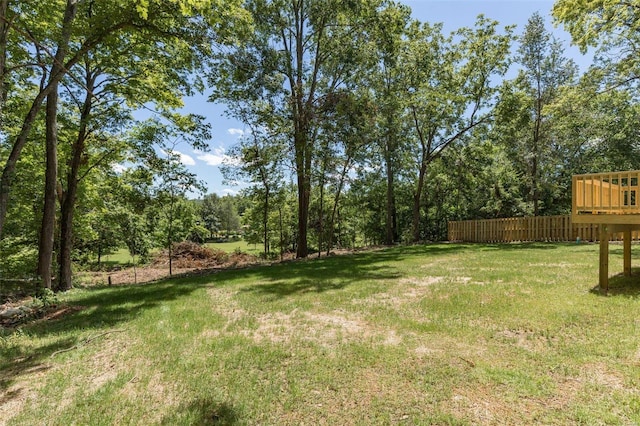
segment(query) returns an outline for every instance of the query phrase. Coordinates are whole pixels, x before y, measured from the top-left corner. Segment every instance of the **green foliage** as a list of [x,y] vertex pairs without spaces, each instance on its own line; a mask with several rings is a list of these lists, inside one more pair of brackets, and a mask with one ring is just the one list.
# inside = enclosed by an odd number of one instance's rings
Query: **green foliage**
[[46,308],[50,307],[59,303],[59,300],[56,294],[51,289],[47,288],[39,288],[36,294],[36,299],[38,300],[42,307]]
[[295,188],[287,186],[271,194],[269,207],[266,212],[266,223],[265,219],[265,212],[264,193],[258,189],[246,193],[246,198],[252,200],[252,204],[245,212],[242,219],[244,231],[244,239],[250,244],[261,244],[263,248],[262,254],[270,253],[279,254],[295,250],[296,238],[296,217]]
[[172,243],[185,240],[195,232],[197,232],[197,217],[196,208],[193,203],[183,198],[178,198],[172,203],[160,204],[155,208],[150,208],[147,213],[147,220],[153,232],[155,245],[159,247],[166,247],[167,242],[167,238],[171,238]]
[[214,235],[220,235],[223,231],[228,235],[240,232],[240,224],[241,218],[238,212],[237,204],[244,197],[240,196],[235,197],[228,195],[221,197],[215,194],[207,194],[200,205],[200,216],[204,225],[209,232],[209,238],[213,238]]
[[33,277],[35,273],[37,261],[37,247],[32,242],[19,237],[5,237],[0,242],[0,258],[3,260],[0,263],[0,278],[10,277],[15,278],[24,278]]
[[147,224],[144,216],[135,214],[126,211],[121,217],[120,228],[122,232],[122,237],[130,255],[134,258],[139,257],[144,263],[148,258],[152,244],[148,230]]
[[504,82],[500,92],[501,101],[496,110],[497,117],[493,137],[502,144],[522,179],[521,190],[534,215],[564,214],[570,206],[570,193],[567,189],[567,172],[564,168],[569,166],[575,141],[571,138],[563,138],[561,127],[565,116],[550,114],[552,105],[562,99],[562,95],[574,86],[577,69],[573,61],[563,56],[565,50],[545,27],[543,18],[537,12],[529,20],[521,37],[515,60],[521,67],[518,77],[512,81]]
[[[588,47],[607,46],[629,43],[630,47],[637,38],[640,27],[640,18],[639,14],[640,4],[639,0],[631,0],[624,2],[619,2],[603,0],[595,0],[586,2],[581,0],[558,0],[553,6],[553,15],[557,21],[565,26],[567,30],[572,36],[573,42],[579,46],[584,53]],[[626,56],[624,60],[638,60],[630,56]]]

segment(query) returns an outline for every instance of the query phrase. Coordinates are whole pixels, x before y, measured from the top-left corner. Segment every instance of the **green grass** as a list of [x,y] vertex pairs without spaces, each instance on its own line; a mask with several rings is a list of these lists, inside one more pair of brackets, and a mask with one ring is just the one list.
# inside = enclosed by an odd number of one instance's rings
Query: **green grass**
[[101,261],[101,265],[114,266],[125,266],[133,264],[133,259],[129,252],[127,248],[121,248],[112,253],[102,256]]
[[224,251],[228,253],[232,253],[238,251],[258,256],[261,252],[262,254],[263,247],[260,245],[249,244],[243,240],[234,242],[214,243],[214,242],[204,244],[208,247],[218,249]]
[[[640,306],[640,270],[631,278],[613,276],[608,297],[597,290],[598,246],[586,244],[460,245],[444,244],[398,248],[225,272],[194,278],[175,279],[147,285],[74,290],[61,296],[66,303],[86,308],[62,319],[2,332],[0,340],[0,418],[10,424],[167,424],[499,424],[640,424]],[[611,245],[610,273],[622,272],[622,246]]]

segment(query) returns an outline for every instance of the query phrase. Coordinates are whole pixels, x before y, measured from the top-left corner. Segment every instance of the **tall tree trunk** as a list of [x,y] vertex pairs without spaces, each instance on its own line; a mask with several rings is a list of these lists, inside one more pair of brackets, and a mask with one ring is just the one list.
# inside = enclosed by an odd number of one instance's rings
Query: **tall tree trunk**
[[539,192],[538,188],[539,184],[538,179],[538,159],[534,156],[532,163],[532,190],[533,210],[534,216],[539,216]]
[[72,155],[67,180],[67,189],[64,195],[61,208],[60,229],[59,279],[58,286],[58,290],[65,291],[72,288],[72,268],[71,255],[73,248],[73,222],[79,182],[79,172],[86,145],[88,122],[91,113],[93,93],[95,78],[87,67],[86,72],[86,93],[80,117],[80,125],[77,136],[72,148]]
[[[318,257],[320,257],[322,252],[322,248],[324,240],[323,236],[324,230],[323,218],[324,200],[324,175],[325,171],[323,165],[322,176],[319,183],[320,187],[319,213],[318,251]],[[330,249],[328,246],[328,252]]]
[[101,229],[98,245],[97,259],[97,263],[99,270],[101,267],[101,260],[103,247],[102,242],[103,244],[104,235],[102,230]]
[[[5,163],[0,181],[0,239],[2,236],[8,208],[10,190],[15,178],[15,168],[34,123],[45,99],[48,99],[49,95],[58,90],[58,83],[66,73],[69,67],[77,61],[80,57],[75,57],[71,63],[62,64],[65,59],[70,38],[71,38],[71,27],[77,13],[78,0],[67,0],[62,26],[62,36],[58,43],[57,49],[49,76],[48,84],[39,91],[34,100],[29,111],[23,121],[21,129],[13,144],[11,152]],[[89,50],[90,45],[88,44],[82,48]]]
[[308,255],[308,224],[310,193],[310,184],[308,175],[299,172],[297,177],[298,193],[298,242],[296,250],[296,258],[306,258]]
[[534,212],[534,216],[539,216],[539,171],[540,145],[540,138],[542,122],[542,110],[543,106],[542,93],[542,84],[541,79],[538,75],[537,80],[537,95],[535,109],[535,118],[533,140],[532,179],[532,195]]
[[421,147],[421,153],[420,166],[416,188],[413,197],[412,237],[414,243],[420,241],[420,217],[422,196],[426,174],[428,164],[429,164],[433,138],[433,132],[429,132],[428,139],[426,141],[419,123],[417,113],[414,107],[412,109],[413,117]]
[[265,198],[264,202],[263,221],[263,234],[264,252],[265,258],[267,257],[269,250],[268,227],[269,200],[270,194],[269,187],[265,185]]
[[385,245],[393,245],[396,241],[396,234],[397,234],[395,198],[394,187],[394,173],[392,165],[387,162],[386,168],[387,172],[386,206]]
[[385,235],[385,245],[391,245],[395,243],[397,239],[396,207],[395,202],[395,171],[393,166],[395,149],[395,143],[394,136],[391,134],[392,118],[389,118],[389,128],[387,133],[387,137],[385,149],[385,161],[387,185],[386,190],[386,212]]
[[174,195],[172,191],[171,194],[170,204],[169,217],[168,240],[169,266],[169,275],[172,276],[172,258],[173,252],[172,248],[173,242],[173,227],[174,205]]
[[46,113],[46,164],[45,181],[44,202],[42,222],[40,233],[38,259],[38,274],[41,278],[43,287],[52,289],[52,264],[54,247],[55,233],[56,200],[57,196],[57,171],[58,167],[57,148],[57,120],[58,92],[54,89],[47,98]]
[[41,108],[43,102],[54,86],[49,85],[47,89],[40,92],[32,104],[31,108],[24,120],[20,133],[18,134],[3,168],[2,175],[0,178],[0,238],[2,238],[4,225],[5,224],[9,201],[10,191],[15,179],[15,172],[16,166],[22,151],[26,143],[32,127]]
[[280,251],[280,258],[281,262],[283,260],[284,246],[283,223],[282,210],[281,204],[278,204],[279,222],[279,229]]
[[348,155],[344,163],[335,197],[335,198],[329,222],[329,236],[327,248],[327,254],[328,256],[333,245],[334,228],[336,221],[336,217],[338,209],[339,201],[346,177],[346,175],[351,165],[352,160],[353,156]]
[[427,163],[426,159],[423,153],[423,158],[421,164],[417,183],[415,191],[413,195],[412,227],[412,238],[414,243],[418,243],[421,239],[420,230],[420,217],[422,196],[427,167]]
[[[298,194],[298,242],[296,250],[296,258],[306,258],[308,255],[308,223],[310,203],[311,184],[310,181],[311,157],[311,149],[309,141],[309,123],[302,99],[298,99],[297,113],[294,117],[295,123],[294,143]],[[302,83],[299,82],[300,91]]]
[[7,81],[7,55],[8,35],[10,27],[10,22],[7,13],[9,0],[0,0],[0,129],[4,129],[4,120],[5,106],[8,94]]
[[46,112],[46,163],[44,203],[42,225],[40,233],[38,272],[43,281],[43,286],[51,289],[51,272],[55,235],[55,221],[57,190],[57,171],[58,167],[57,148],[58,139],[57,128],[58,94],[58,80],[54,79],[65,72],[63,64],[71,35],[71,26],[77,11],[77,0],[68,0],[63,22],[62,33],[51,69],[49,85],[53,86],[47,97]]

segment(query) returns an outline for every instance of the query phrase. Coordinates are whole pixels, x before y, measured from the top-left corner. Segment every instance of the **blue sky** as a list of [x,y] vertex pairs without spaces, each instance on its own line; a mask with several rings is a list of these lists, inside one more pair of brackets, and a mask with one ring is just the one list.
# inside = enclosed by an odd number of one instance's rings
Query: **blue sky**
[[[566,56],[573,58],[584,72],[589,65],[592,57],[581,55],[576,47],[570,46],[570,36],[560,28],[553,28],[550,12],[554,1],[540,0],[404,0],[400,2],[411,6],[413,17],[423,22],[443,22],[446,34],[463,26],[473,26],[478,15],[483,14],[488,18],[499,21],[502,26],[516,24],[516,34],[521,34],[530,16],[536,11],[546,18],[548,24],[547,28],[552,31],[557,39],[563,42]],[[209,144],[210,152],[196,152],[185,146],[176,148],[180,153],[183,164],[205,182],[209,192],[221,195],[237,193],[243,187],[225,185],[219,167],[225,158],[225,154],[237,141],[244,131],[243,124],[225,116],[225,106],[206,102],[207,94],[186,98],[184,111],[204,115],[212,127],[213,137]]]

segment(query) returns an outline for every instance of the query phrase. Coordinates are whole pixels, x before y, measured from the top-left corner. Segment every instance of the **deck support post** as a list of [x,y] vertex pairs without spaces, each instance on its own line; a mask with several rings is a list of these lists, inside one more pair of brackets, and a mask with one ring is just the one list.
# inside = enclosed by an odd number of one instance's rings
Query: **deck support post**
[[632,236],[631,229],[626,229],[623,233],[623,245],[624,267],[624,276],[631,277],[631,242]]
[[608,277],[609,255],[609,237],[608,226],[605,224],[601,224],[599,232],[599,245],[600,249],[599,258],[599,285],[600,291],[608,292]]
[[631,263],[631,244],[633,232],[640,232],[640,170],[605,173],[597,173],[577,175],[572,176],[572,211],[571,220],[573,225],[593,227],[599,225],[597,232],[600,243],[599,280],[600,291],[607,293],[609,288],[609,240],[613,234],[623,234],[623,254],[624,276],[630,276],[632,272]]

